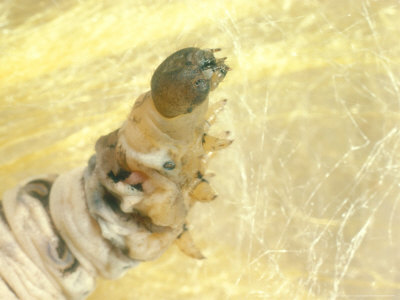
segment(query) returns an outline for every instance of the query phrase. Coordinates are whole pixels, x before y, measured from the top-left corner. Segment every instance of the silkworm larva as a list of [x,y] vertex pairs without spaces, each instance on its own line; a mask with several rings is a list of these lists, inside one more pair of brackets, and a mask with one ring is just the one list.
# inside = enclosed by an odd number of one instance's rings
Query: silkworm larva
[[127,270],[140,262],[158,258],[174,241],[186,255],[199,259],[204,257],[194,244],[187,229],[186,218],[189,210],[196,201],[211,201],[217,196],[209,184],[210,175],[206,174],[207,162],[212,152],[227,147],[232,141],[225,137],[219,138],[208,135],[208,130],[226,101],[220,102],[208,111],[208,94],[223,80],[229,69],[222,59],[216,59],[213,53],[219,49],[203,50],[196,48],[185,48],[171,55],[156,69],[151,81],[151,90],[138,98],[128,118],[120,128],[99,139],[96,144],[96,154],[91,157],[86,167],[77,168],[63,175],[49,175],[28,179],[6,193],[0,205],[0,299],[83,299],[94,289],[96,276],[112,279],[119,277]]

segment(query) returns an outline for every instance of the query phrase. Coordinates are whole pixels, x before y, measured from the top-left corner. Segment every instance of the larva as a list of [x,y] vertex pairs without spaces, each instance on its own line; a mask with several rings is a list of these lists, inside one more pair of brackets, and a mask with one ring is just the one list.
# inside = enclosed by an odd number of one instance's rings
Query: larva
[[156,70],[151,80],[151,90],[138,97],[128,118],[120,128],[105,136],[100,137],[95,146],[96,154],[91,157],[86,167],[81,167],[60,175],[48,175],[26,180],[13,189],[5,193],[0,208],[0,299],[83,299],[94,289],[96,276],[112,279],[119,277],[127,270],[140,262],[158,258],[174,241],[186,255],[199,259],[203,257],[192,241],[186,226],[186,215],[196,201],[212,201],[216,196],[208,181],[209,176],[206,172],[207,162],[213,152],[228,146],[232,141],[226,138],[217,138],[207,134],[225,100],[208,109],[208,94],[222,81],[229,70],[223,59],[216,59],[213,53],[220,49],[204,50],[196,48],[185,48],[169,56]]

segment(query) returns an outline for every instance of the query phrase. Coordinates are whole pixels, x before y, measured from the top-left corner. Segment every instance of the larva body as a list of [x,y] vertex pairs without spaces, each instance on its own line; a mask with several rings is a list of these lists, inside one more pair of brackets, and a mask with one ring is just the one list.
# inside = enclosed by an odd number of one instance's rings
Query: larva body
[[183,252],[195,258],[203,257],[192,241],[186,227],[186,215],[195,201],[210,201],[216,197],[208,183],[205,171],[211,152],[229,146],[230,140],[208,136],[207,131],[224,102],[220,102],[209,111],[208,106],[208,94],[225,76],[229,69],[224,63],[224,59],[216,60],[213,54],[214,50],[201,50],[197,48],[185,48],[171,55],[156,70],[152,79],[152,89],[138,98],[127,120],[119,129],[99,139],[96,144],[96,154],[90,159],[87,167],[78,168],[60,176],[49,175],[27,180],[4,194],[0,213],[0,299],[83,299],[94,289],[96,276],[112,279],[119,277],[127,270],[140,262],[158,258],[175,240]]

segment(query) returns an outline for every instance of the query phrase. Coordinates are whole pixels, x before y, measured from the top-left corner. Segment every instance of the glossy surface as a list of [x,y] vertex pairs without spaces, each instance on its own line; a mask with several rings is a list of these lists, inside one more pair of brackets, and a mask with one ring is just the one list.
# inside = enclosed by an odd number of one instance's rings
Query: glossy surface
[[399,169],[400,149],[399,114],[400,104],[399,59],[400,7],[398,1],[293,1],[157,1],[44,1],[22,1],[1,1],[0,56],[0,193],[27,177],[42,173],[61,173],[86,162],[94,151],[94,143],[99,136],[116,129],[127,116],[135,99],[148,88],[154,68],[169,54],[184,47],[220,48],[232,70],[211,97],[211,103],[227,97],[229,101],[213,131],[231,129],[235,142],[215,158],[210,166],[217,175],[211,180],[219,196],[214,202],[195,206],[191,216],[191,233],[207,259],[198,261],[186,257],[174,246],[157,261],[142,264],[118,281],[100,281],[97,291],[90,299],[239,299],[393,299],[400,296],[400,180]]

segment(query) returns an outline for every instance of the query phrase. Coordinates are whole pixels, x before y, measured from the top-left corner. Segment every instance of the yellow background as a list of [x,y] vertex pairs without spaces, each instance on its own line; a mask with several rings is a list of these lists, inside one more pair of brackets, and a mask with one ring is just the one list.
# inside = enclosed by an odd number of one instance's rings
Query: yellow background
[[233,69],[211,97],[212,102],[226,97],[230,101],[214,130],[232,130],[235,141],[233,145],[215,158],[210,167],[217,174],[212,182],[220,196],[215,202],[196,206],[190,215],[192,234],[208,259],[199,262],[186,257],[173,246],[159,260],[142,264],[117,281],[99,281],[98,288],[90,299],[356,299],[394,299],[400,296],[400,134],[399,120],[400,100],[400,3],[394,0],[336,0],[217,1],[41,0],[2,0],[0,6],[0,194],[28,176],[49,172],[60,173],[85,163],[92,153],[95,140],[118,127],[126,117],[136,97],[148,90],[152,73],[159,63],[170,54],[183,47],[222,48],[218,56],[228,56],[227,62]]

